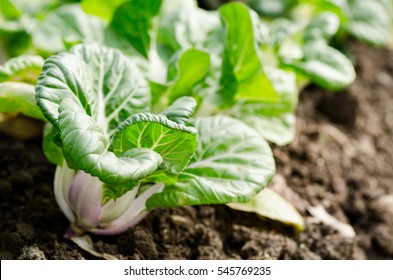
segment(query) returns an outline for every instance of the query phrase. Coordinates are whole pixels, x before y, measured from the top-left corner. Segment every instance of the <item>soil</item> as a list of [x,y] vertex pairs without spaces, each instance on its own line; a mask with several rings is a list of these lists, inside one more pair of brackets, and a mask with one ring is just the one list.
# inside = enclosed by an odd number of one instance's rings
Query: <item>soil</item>
[[[306,88],[301,95],[297,112],[297,135],[294,142],[284,147],[273,147],[280,179],[294,191],[288,198],[298,209],[305,219],[306,229],[300,233],[294,232],[292,228],[270,220],[263,220],[253,214],[236,211],[223,205],[174,208],[154,210],[137,226],[120,235],[111,237],[92,236],[98,251],[109,253],[120,259],[393,259],[393,142],[393,51],[375,49],[350,41],[349,46],[356,60],[357,80],[347,90],[337,93],[327,92],[315,87]],[[69,223],[55,203],[52,188],[54,166],[47,162],[41,150],[41,139],[23,141],[0,133],[0,259],[96,259],[84,251],[62,236]],[[356,230],[356,237],[352,238],[344,235],[333,226],[316,222],[306,209],[308,205],[323,205],[328,212],[342,222],[350,225]]]

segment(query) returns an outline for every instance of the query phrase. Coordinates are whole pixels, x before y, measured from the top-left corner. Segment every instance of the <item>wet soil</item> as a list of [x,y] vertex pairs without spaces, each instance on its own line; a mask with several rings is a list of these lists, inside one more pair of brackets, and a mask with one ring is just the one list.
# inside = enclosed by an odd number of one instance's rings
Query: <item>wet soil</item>
[[[159,209],[154,210],[137,226],[120,235],[111,237],[92,236],[98,251],[112,254],[120,259],[393,259],[393,51],[373,49],[358,43],[350,43],[349,46],[355,57],[358,77],[354,84],[343,92],[333,93],[313,87],[306,88],[301,95],[297,112],[297,135],[295,141],[286,147],[273,147],[281,180],[295,192],[287,197],[299,209],[305,220],[306,230],[298,234],[291,228],[274,221],[263,220],[253,214],[235,211],[223,205]],[[96,259],[62,236],[69,224],[57,206],[52,191],[54,166],[47,162],[41,150],[41,140],[19,140],[0,133],[0,259]],[[329,213],[342,222],[351,225],[356,231],[356,238],[346,236],[332,226],[317,222],[308,212],[305,205],[322,205]]]

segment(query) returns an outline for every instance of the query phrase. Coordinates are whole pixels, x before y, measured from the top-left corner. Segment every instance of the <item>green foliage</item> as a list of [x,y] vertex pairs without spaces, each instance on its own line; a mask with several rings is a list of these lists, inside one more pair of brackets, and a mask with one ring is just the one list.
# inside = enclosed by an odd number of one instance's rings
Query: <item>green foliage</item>
[[340,28],[340,36],[350,35],[355,37],[370,44],[381,46],[387,44],[391,35],[393,24],[392,16],[393,8],[393,3],[389,0],[341,0],[343,1],[330,0],[248,0],[250,6],[254,8],[260,15],[269,16],[273,18],[282,17],[296,18],[298,19],[311,18],[325,12],[329,12],[334,14],[339,18]]
[[153,27],[153,20],[159,12],[162,0],[154,0],[136,1],[134,0],[126,2],[117,9],[114,14],[112,20],[110,27],[119,37],[123,38],[131,45],[142,55],[148,59],[152,37],[151,34]]
[[[268,79],[266,74],[263,70],[259,54],[258,56],[256,41],[254,35],[254,29],[251,12],[247,7],[239,3],[235,3],[222,6],[220,10],[221,17],[224,23],[226,34],[225,42],[224,59],[227,63],[223,63],[230,69],[223,70],[223,75],[222,80],[224,83],[225,90],[229,90],[225,83],[229,80],[224,74],[228,73],[230,79],[236,79],[234,93],[236,99],[259,100],[267,100],[276,99],[276,93],[271,83]],[[228,93],[225,91],[226,98],[228,98]],[[234,85],[231,82],[229,84]]]
[[105,0],[82,0],[81,3],[83,9],[86,13],[94,15],[104,19],[107,21],[110,21],[115,11],[121,4],[125,2],[125,0],[113,0],[109,1]]
[[21,113],[27,116],[39,119],[44,119],[42,113],[37,107],[35,103],[35,93],[34,86],[22,83],[10,82],[0,83],[0,112]]
[[[98,232],[110,232],[111,219],[92,216],[88,207],[80,207],[87,192],[84,188],[90,181],[94,198],[88,197],[86,201],[97,199],[94,211],[108,211],[121,201],[121,211],[109,211],[118,232],[125,229],[147,209],[186,205],[232,203],[233,207],[283,221],[301,229],[302,223],[297,213],[275,194],[263,190],[275,173],[274,159],[266,140],[279,145],[290,143],[295,135],[295,112],[299,91],[305,82],[311,82],[329,90],[338,91],[348,86],[355,78],[354,66],[347,57],[331,45],[350,35],[376,45],[384,45],[391,31],[390,1],[374,1],[350,0],[341,1],[299,0],[246,0],[254,10],[241,3],[224,4],[217,12],[199,9],[194,0],[132,0],[96,1],[84,0],[79,4],[65,4],[59,0],[26,1],[5,0],[0,3],[0,32],[1,46],[10,56],[23,55],[11,59],[0,67],[0,111],[19,113],[47,121],[43,146],[48,159],[59,166],[55,186],[55,194],[60,206],[74,226]],[[126,208],[130,218],[122,216]],[[68,197],[68,192],[72,192],[72,202]],[[131,204],[127,209],[124,200]]]
[[0,66],[0,112],[21,113],[30,117],[43,120],[44,119],[43,115],[37,106],[35,100],[35,92],[34,85],[36,82],[44,61],[41,57],[25,55],[24,56],[16,57],[9,60],[4,64]]
[[80,43],[104,43],[104,24],[98,19],[84,13],[79,5],[74,4],[72,5],[65,5],[48,14],[42,21],[38,23],[35,29],[31,32],[34,46],[38,49],[47,53],[55,53],[67,49],[71,46]]
[[245,202],[262,189],[271,179],[275,171],[275,166],[271,151],[267,144],[258,133],[241,122],[232,118],[221,116],[216,117],[198,118],[192,122],[198,132],[198,144],[195,153],[187,167],[181,172],[175,184],[166,185],[163,191],[152,196],[147,202],[147,208],[205,204],[219,204],[233,202]]

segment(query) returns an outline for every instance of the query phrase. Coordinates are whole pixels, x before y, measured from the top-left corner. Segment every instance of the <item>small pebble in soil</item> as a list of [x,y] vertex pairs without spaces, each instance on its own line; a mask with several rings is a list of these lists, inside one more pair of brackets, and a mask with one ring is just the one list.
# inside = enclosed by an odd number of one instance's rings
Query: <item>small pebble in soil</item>
[[46,257],[43,251],[37,246],[31,245],[33,246],[26,246],[22,248],[20,256],[17,258],[20,260],[46,260]]
[[377,219],[393,226],[393,194],[387,194],[389,195],[384,195],[379,197],[373,201],[370,205],[370,211],[375,215]]

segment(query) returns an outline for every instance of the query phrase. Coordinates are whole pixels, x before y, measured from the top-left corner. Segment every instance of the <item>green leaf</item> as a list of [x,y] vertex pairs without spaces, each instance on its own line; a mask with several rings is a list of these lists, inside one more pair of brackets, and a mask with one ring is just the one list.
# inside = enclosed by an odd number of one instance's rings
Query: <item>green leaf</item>
[[234,209],[247,212],[253,212],[257,214],[263,218],[267,218],[281,222],[292,226],[298,231],[304,230],[304,222],[302,217],[291,204],[284,199],[272,190],[267,187],[255,196],[251,198],[248,202],[242,203],[232,203],[227,205]]
[[323,12],[313,17],[310,22],[307,26],[305,30],[305,34],[304,36],[306,41],[321,39],[321,38],[327,41],[331,39],[338,31],[340,26],[340,21],[337,15],[333,13],[329,12]]
[[[149,84],[151,93],[152,105],[153,108],[158,107],[162,107],[163,103],[162,105],[161,99],[166,93],[168,89],[168,85],[155,82],[148,80]],[[160,110],[156,110],[152,109],[155,112]]]
[[37,95],[37,102],[46,117],[54,126],[58,128],[58,106],[64,98],[76,98],[84,108],[87,114],[99,122],[103,130],[107,135],[111,135],[124,120],[134,113],[148,111],[150,107],[151,98],[148,84],[134,64],[118,50],[92,45],[78,45],[71,49],[70,53],[62,53],[52,56],[46,61],[36,87]]
[[[21,16],[26,15],[28,15],[32,17],[39,18],[46,14],[46,13],[52,9],[57,7],[60,3],[60,0],[7,0],[11,3],[12,3],[15,8]],[[4,1],[8,1],[6,0],[1,0]]]
[[279,47],[289,38],[292,40],[298,39],[298,37],[301,37],[302,33],[307,26],[307,22],[298,20],[291,20],[283,18],[279,18],[272,21],[269,25],[269,33],[271,42],[277,47]]
[[35,26],[36,21],[40,19],[46,15],[49,11],[55,8],[60,4],[60,0],[1,0],[0,5],[0,31],[4,31],[7,33],[13,33],[29,31],[33,30]]
[[44,130],[43,137],[43,151],[48,160],[53,163],[59,166],[63,166],[64,162],[64,158],[63,156],[62,149],[58,144],[59,141],[60,143],[59,135],[59,131],[53,127],[54,126],[50,123],[46,123]]
[[379,1],[357,0],[348,1],[350,8],[350,19],[346,27],[349,33],[361,40],[362,40],[373,45],[381,46],[387,43],[391,35],[393,25],[392,20],[392,15],[389,10],[389,3],[386,3]]
[[[222,94],[226,100],[234,94],[236,99],[259,100],[273,100],[277,98],[277,94],[272,86],[263,70],[259,54],[257,52],[256,41],[254,37],[254,28],[250,11],[246,6],[240,3],[230,3],[221,7],[219,11],[226,30],[224,62],[223,76],[221,80],[224,88]],[[232,81],[234,77],[236,80],[236,89]]]
[[104,31],[104,23],[97,18],[86,14],[82,10],[80,6],[81,5],[74,4],[70,5],[65,5],[47,15],[44,20],[37,25],[32,32],[33,42],[34,46],[43,51],[50,53],[56,53],[66,49],[70,46],[80,43],[99,43],[103,44],[105,42]]
[[[109,141],[99,125],[93,118],[87,115],[83,107],[73,98],[66,98],[60,103],[59,110],[59,129],[63,146],[63,153],[70,167],[79,169],[98,177],[103,183],[114,185],[121,185],[128,184],[144,178],[156,170],[162,161],[160,155],[151,150],[142,148],[127,150],[117,156],[112,152],[108,151]],[[129,189],[135,187],[134,183]]]
[[297,4],[298,4],[298,0],[266,0],[262,1],[258,0],[251,0],[247,1],[249,6],[259,14],[263,16],[276,17],[280,17],[284,16],[289,13],[292,8]]
[[148,58],[152,39],[153,20],[158,14],[161,6],[162,0],[133,0],[125,3],[116,10],[109,28],[115,32],[119,36],[125,39],[129,43],[146,58]]
[[104,0],[82,0],[81,4],[83,9],[86,13],[94,15],[102,18],[106,20],[106,21],[110,21],[115,11],[120,5],[126,1],[127,0],[110,0],[112,1]]
[[45,119],[35,102],[35,90],[33,85],[23,83],[15,82],[5,82],[0,84],[0,112],[21,113],[27,116],[32,117],[38,119],[45,120]]
[[111,147],[110,148],[116,155],[121,154],[125,151],[135,148],[148,148],[158,153],[163,159],[165,169],[172,173],[177,174],[181,172],[187,164],[195,151],[197,143],[196,138],[197,131],[193,128],[172,121],[163,115],[156,115],[148,113],[140,113],[131,116],[121,125],[114,135]]
[[169,102],[172,102],[178,98],[182,96],[192,96],[192,88],[199,82],[204,79],[210,70],[210,58],[208,53],[194,49],[189,49],[183,53],[178,61],[178,66],[177,64],[178,72],[177,78],[176,80],[169,90]]
[[50,57],[45,63],[36,87],[36,95],[37,103],[45,116],[52,124],[56,132],[53,139],[60,139],[58,145],[62,147],[63,155],[68,164],[71,168],[84,171],[98,178],[108,186],[105,199],[115,199],[134,187],[138,185],[138,181],[145,178],[155,171],[162,162],[161,156],[152,150],[141,148],[123,150],[121,153],[115,154],[109,150],[111,136],[122,122],[134,113],[148,110],[150,106],[150,93],[148,84],[134,64],[118,50],[91,45],[77,45],[68,53],[62,53]]
[[222,30],[217,12],[213,11],[206,11],[197,7],[192,1],[182,1],[183,3],[171,8],[166,7],[171,1],[165,1],[161,15],[157,42],[160,55],[167,61],[177,52],[182,50],[195,49],[203,50],[206,49],[213,52],[218,53],[222,52],[221,34]]
[[343,1],[331,0],[327,1],[323,0],[310,1],[302,0],[302,2],[309,2],[314,9],[314,13],[327,12],[335,13],[340,18],[341,29],[346,33],[348,33],[353,36],[370,44],[380,46],[385,44],[388,42],[392,26],[391,14],[393,5],[391,1],[377,0],[370,1],[368,0],[341,0]]
[[279,98],[277,101],[267,102],[248,102],[241,104],[239,109],[232,114],[236,117],[241,120],[261,134],[265,139],[279,145],[285,145],[291,142],[294,138],[296,129],[295,122],[295,110],[297,103],[298,92],[296,85],[296,78],[294,74],[289,72],[285,72],[281,70],[271,69],[267,72],[270,80],[279,94]]
[[348,15],[350,11],[349,12],[350,9],[348,5],[348,0],[307,0],[301,0],[304,2],[311,2],[311,3],[315,9],[315,13],[327,12],[331,12],[335,14],[339,17],[340,21],[341,24],[344,25],[348,23],[349,19]]
[[313,82],[322,87],[329,90],[336,91],[340,90],[346,87],[354,81],[356,74],[353,66],[347,57],[337,50],[329,46],[324,41],[315,41],[304,46],[304,52],[305,58],[301,61],[284,61],[283,66],[291,68],[297,72],[311,79]]
[[178,99],[160,114],[164,115],[170,120],[176,123],[185,125],[188,121],[192,115],[197,105],[195,99],[191,97],[182,97]]
[[239,121],[226,116],[217,116],[215,117],[199,118],[193,121],[193,125],[198,129],[198,144],[195,154],[188,166],[180,175],[176,184],[166,185],[163,191],[152,196],[147,202],[147,208],[179,206],[186,205],[209,204],[217,204],[235,202],[246,202],[268,184],[275,172],[275,165],[271,150],[263,138],[255,131]]
[[21,13],[10,0],[4,0],[0,2],[0,10],[1,14],[0,15],[6,19],[14,19],[20,16]]
[[39,56],[26,55],[16,57],[9,60],[4,64],[0,66],[0,82],[8,81],[21,82],[31,84],[35,84],[42,69],[44,63],[44,59]]

